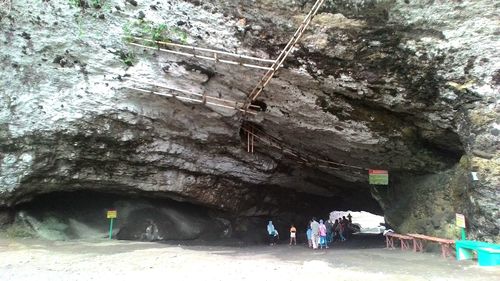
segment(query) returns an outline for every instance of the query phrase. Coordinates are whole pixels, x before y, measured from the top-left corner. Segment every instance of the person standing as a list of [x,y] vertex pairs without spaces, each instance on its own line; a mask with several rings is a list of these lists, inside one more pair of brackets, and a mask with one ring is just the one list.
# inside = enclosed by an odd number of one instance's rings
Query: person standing
[[320,238],[319,239],[319,244],[321,250],[323,247],[328,248],[328,247],[326,243],[326,227],[322,220],[320,220],[319,227],[319,234]]
[[341,242],[347,241],[346,240],[346,239],[344,235],[345,231],[345,224],[342,219],[339,219],[338,226],[337,225],[340,241]]
[[311,248],[312,248],[313,244],[312,246],[312,237],[311,222],[313,221],[309,221],[309,225],[308,223],[306,234],[308,242],[308,247]]
[[326,242],[327,244],[328,245],[333,242],[333,225],[331,220],[329,220],[325,223],[327,236]]
[[312,238],[311,236],[312,241],[313,249],[317,249],[318,248],[319,236],[319,223],[317,222],[315,217],[314,217],[311,223]]
[[275,243],[275,239],[276,231],[274,226],[272,222],[273,221],[269,221],[268,225],[267,226],[267,230],[269,238],[269,242],[272,247]]
[[349,233],[350,235],[349,231],[350,227],[349,229],[349,220],[344,216],[343,215],[342,221],[343,233],[344,238],[347,239],[349,238]]
[[334,233],[332,241],[333,244],[334,241],[339,239],[339,224],[338,219],[336,219],[333,225],[332,229]]
[[294,245],[296,245],[296,229],[294,225],[292,223],[290,230],[290,241],[289,245],[291,246],[293,242]]

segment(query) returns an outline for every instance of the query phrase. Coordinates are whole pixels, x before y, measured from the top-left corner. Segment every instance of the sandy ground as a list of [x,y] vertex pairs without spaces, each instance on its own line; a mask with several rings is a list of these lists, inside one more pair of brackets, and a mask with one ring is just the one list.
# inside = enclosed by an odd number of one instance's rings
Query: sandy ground
[[375,243],[354,241],[335,245],[331,249],[314,251],[302,246],[290,247],[286,244],[274,246],[251,246],[241,247],[227,246],[175,245],[108,240],[56,242],[43,240],[25,239],[16,240],[0,238],[0,280],[66,280],[147,280],[205,280],[308,280],[319,278],[328,280],[500,280],[500,267],[479,268],[473,260],[459,262],[452,259],[443,259],[438,254],[426,253],[415,253],[407,251],[384,249],[379,239]]

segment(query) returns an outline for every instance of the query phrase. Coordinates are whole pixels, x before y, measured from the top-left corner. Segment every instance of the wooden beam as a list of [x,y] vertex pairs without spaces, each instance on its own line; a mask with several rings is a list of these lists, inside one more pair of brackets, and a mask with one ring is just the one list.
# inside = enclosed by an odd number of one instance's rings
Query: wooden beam
[[174,43],[162,41],[157,41],[143,38],[139,37],[132,37],[133,39],[156,43],[159,44],[172,47],[175,47],[188,49],[196,51],[206,52],[228,56],[239,58],[240,60],[243,59],[263,62],[268,63],[273,63],[276,61],[274,60],[261,58],[237,54],[218,50],[206,48],[197,47],[193,46]]
[[[187,97],[172,94],[168,94],[155,91],[151,90],[147,90],[134,87],[127,86],[123,86],[123,88],[125,88],[137,91],[144,93],[146,93],[163,96],[171,98],[175,98],[181,100],[193,102],[203,104],[203,100],[195,99]],[[234,110],[236,109],[234,107],[228,106],[221,104],[213,102],[208,102],[207,100],[206,105],[210,105],[218,107],[226,108],[229,109]],[[237,108],[236,110],[243,112],[244,110],[240,108]],[[253,114],[257,114],[255,113],[250,113]]]
[[[243,102],[238,102],[236,101],[219,98],[205,94],[205,95],[193,92],[164,85],[162,85],[154,83],[147,81],[143,81],[128,77],[123,77],[123,79],[135,82],[135,83],[144,84],[148,84],[148,85],[166,89],[169,90],[179,92],[188,95],[192,95],[200,97],[204,97],[208,100],[212,100],[217,102],[222,103],[228,106],[234,104],[236,105],[235,109],[241,108],[243,104]],[[255,110],[259,110],[260,106],[252,105],[252,109]]]
[[147,46],[141,44],[135,43],[127,43],[130,45],[136,46],[144,48],[163,52],[180,55],[186,56],[188,57],[199,58],[211,61],[224,63],[234,65],[240,65],[245,67],[258,69],[265,70],[270,70],[273,68],[269,67],[256,65],[247,63],[243,63],[229,60],[221,59],[220,59],[216,57],[211,57],[199,55],[183,52],[166,49]]

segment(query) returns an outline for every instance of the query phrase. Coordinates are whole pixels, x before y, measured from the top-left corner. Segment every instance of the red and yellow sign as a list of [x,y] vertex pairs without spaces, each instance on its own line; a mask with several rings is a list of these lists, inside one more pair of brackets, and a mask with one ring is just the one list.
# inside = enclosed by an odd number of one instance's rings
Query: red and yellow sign
[[117,211],[115,210],[108,210],[107,213],[107,218],[109,219],[116,218],[117,216]]
[[389,179],[388,171],[386,170],[369,170],[369,184],[376,185],[388,185]]
[[463,228],[466,228],[465,220],[465,216],[462,214],[460,214],[456,213],[456,226]]

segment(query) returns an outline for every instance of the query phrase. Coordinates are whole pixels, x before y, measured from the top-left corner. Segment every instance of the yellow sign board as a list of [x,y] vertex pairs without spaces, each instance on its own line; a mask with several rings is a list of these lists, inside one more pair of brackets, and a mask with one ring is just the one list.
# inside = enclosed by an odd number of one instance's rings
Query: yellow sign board
[[109,219],[116,218],[117,216],[117,211],[115,210],[108,210],[107,213],[107,218]]
[[456,226],[463,228],[466,228],[465,221],[465,216],[462,214],[458,214],[457,212],[456,217]]

